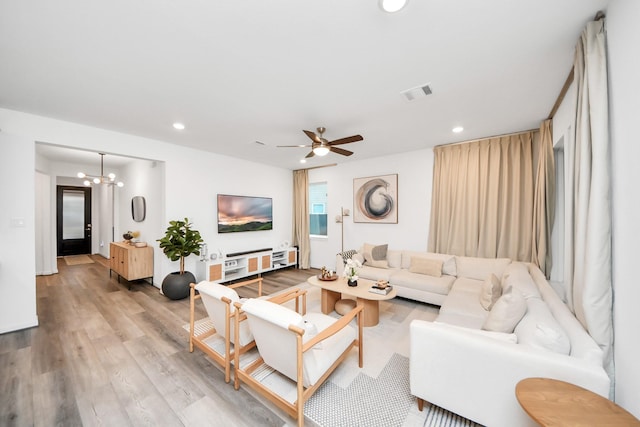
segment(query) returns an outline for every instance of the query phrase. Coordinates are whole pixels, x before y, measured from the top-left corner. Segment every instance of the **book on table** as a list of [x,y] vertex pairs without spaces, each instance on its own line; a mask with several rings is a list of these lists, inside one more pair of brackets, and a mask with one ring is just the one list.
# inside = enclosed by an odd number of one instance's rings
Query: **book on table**
[[392,290],[392,286],[390,285],[385,286],[387,287],[381,287],[376,285],[372,285],[368,292],[376,293],[377,294],[386,295]]

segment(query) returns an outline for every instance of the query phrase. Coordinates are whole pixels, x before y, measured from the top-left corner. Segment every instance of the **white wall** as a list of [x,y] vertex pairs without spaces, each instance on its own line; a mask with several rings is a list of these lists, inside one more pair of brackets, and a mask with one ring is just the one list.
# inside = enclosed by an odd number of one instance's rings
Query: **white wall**
[[[34,189],[36,184],[35,177],[35,155],[34,144],[25,138],[13,135],[1,125],[0,144],[2,151],[0,158],[0,195],[3,206],[0,210],[0,234],[2,241],[0,248],[0,333],[36,326],[38,322],[36,308],[35,264],[36,255],[35,248],[35,206]],[[16,161],[24,158],[24,162]]]
[[[118,211],[117,226],[115,230],[115,241],[122,241],[122,235],[128,231],[136,231],[140,232],[139,240],[146,242],[150,245],[156,245],[156,239],[160,238],[159,230],[166,229],[164,211],[165,173],[165,162],[136,159],[122,168],[120,178],[125,183],[124,187],[115,190],[120,202],[121,207]],[[132,221],[131,201],[134,196],[141,196],[145,197],[146,211],[145,219],[141,222]],[[159,250],[155,252],[156,263],[162,262],[164,256]],[[155,286],[160,286],[163,277],[154,277]],[[109,238],[112,233],[109,229]]]
[[[177,264],[169,261],[160,251],[155,240],[163,235],[169,220],[188,217],[200,231],[210,248],[220,248],[225,252],[276,246],[285,240],[291,241],[292,195],[292,175],[291,171],[174,145],[162,142],[4,109],[0,109],[0,125],[3,151],[0,186],[5,200],[12,200],[11,209],[2,209],[0,230],[12,246],[4,245],[0,252],[0,304],[10,304],[11,310],[0,310],[0,331],[9,331],[36,324],[35,309],[35,179],[36,162],[34,142],[38,141],[139,158],[150,158],[164,163],[164,183],[149,181],[146,191],[155,199],[156,212],[147,212],[155,225],[146,230],[144,238],[154,247],[154,275],[157,286],[168,273],[176,270]],[[217,236],[216,197],[218,193],[273,197],[274,204],[274,230],[268,231],[239,233]],[[130,198],[118,207],[118,219],[130,214]],[[25,228],[9,228],[11,217],[25,218]],[[197,257],[193,256],[187,259],[187,269],[194,271]],[[165,185],[165,197],[157,197],[155,185]],[[23,289],[17,298],[16,289]],[[12,315],[20,312],[19,318]]]
[[640,344],[638,328],[640,324],[640,289],[637,264],[637,249],[640,236],[640,193],[637,188],[640,178],[638,132],[637,125],[640,114],[640,56],[637,51],[640,44],[640,27],[637,22],[640,15],[640,3],[636,0],[617,0],[611,3],[607,11],[607,32],[608,40],[610,107],[612,147],[613,229],[614,340],[614,350],[616,377],[615,392],[616,402],[640,418],[640,370],[637,365],[640,360]]
[[[311,240],[311,266],[318,268],[324,266],[331,269],[335,269],[335,256],[341,249],[340,224],[335,223],[335,216],[340,214],[340,207],[351,209],[351,216],[344,218],[344,249],[359,249],[363,243],[388,244],[390,249],[401,249],[427,251],[432,185],[433,153],[432,148],[417,151],[378,158],[345,163],[338,166],[309,170],[309,183],[326,181],[328,185],[328,235],[326,239],[316,238]],[[398,224],[374,224],[354,223],[353,218],[354,207],[353,200],[353,178],[398,174]]]

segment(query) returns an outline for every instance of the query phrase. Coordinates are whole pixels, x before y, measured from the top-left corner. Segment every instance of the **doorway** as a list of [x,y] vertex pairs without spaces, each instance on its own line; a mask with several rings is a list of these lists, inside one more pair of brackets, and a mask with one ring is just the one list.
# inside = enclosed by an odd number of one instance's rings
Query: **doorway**
[[91,254],[91,238],[92,234],[91,213],[91,187],[86,187],[64,186],[58,184],[56,201],[57,211],[57,256],[62,256],[86,254]]

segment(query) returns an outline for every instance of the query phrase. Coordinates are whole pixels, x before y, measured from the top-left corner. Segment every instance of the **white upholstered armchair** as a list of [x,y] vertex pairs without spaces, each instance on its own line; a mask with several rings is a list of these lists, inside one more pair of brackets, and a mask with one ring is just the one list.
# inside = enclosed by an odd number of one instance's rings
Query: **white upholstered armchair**
[[[269,301],[250,299],[241,305],[241,311],[246,317],[254,337],[260,357],[246,367],[241,367],[236,356],[236,390],[241,381],[263,395],[298,421],[299,426],[304,425],[304,404],[346,357],[353,346],[357,346],[359,354],[359,367],[363,365],[362,338],[362,305],[358,305],[350,312],[338,319],[319,313],[310,313],[303,316],[285,307]],[[274,369],[295,382],[296,390],[296,399],[292,403],[263,384],[251,374],[265,364]],[[357,330],[348,324],[357,317]],[[243,315],[236,317],[236,322],[242,323]]]

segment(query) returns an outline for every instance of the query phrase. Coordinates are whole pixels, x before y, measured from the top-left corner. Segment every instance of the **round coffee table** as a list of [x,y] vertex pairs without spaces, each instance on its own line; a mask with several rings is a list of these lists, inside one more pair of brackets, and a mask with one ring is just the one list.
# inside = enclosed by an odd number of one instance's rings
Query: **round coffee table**
[[531,418],[542,426],[548,427],[555,426],[588,425],[627,426],[640,426],[640,421],[627,411],[615,403],[600,395],[573,384],[558,380],[546,378],[527,378],[519,382],[516,386],[516,397],[522,407]]
[[379,301],[393,299],[396,295],[396,290],[392,289],[388,294],[384,295],[369,292],[369,289],[376,283],[370,280],[358,278],[358,286],[352,287],[348,286],[346,278],[340,277],[332,281],[319,280],[317,276],[310,276],[307,281],[310,284],[321,288],[321,310],[324,314],[328,314],[334,311],[337,302],[341,300],[343,294],[356,297],[358,303],[362,303],[363,307],[363,324],[365,327],[374,326],[379,323]]

